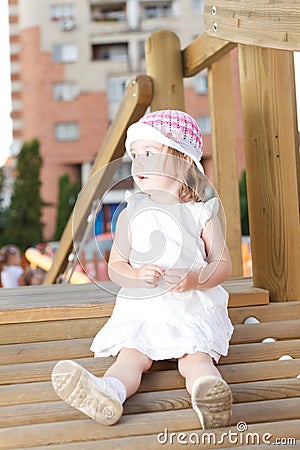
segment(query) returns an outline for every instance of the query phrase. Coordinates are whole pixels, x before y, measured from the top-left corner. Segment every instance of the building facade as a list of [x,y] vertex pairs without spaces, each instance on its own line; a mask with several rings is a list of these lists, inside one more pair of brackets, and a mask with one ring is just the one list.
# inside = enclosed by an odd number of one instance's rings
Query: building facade
[[[68,173],[72,179],[78,179],[83,186],[110,123],[122,99],[127,82],[133,74],[146,73],[144,43],[148,36],[157,29],[173,30],[179,37],[183,49],[203,31],[203,0],[129,0],[125,1],[115,0],[9,0],[11,64],[13,137],[12,155],[16,156],[23,142],[39,138],[43,160],[41,196],[47,204],[43,209],[44,235],[45,240],[51,240],[55,229],[58,194],[58,176]],[[191,79],[185,80],[186,110],[196,118],[203,132],[205,148],[204,163],[207,173],[211,176],[210,153],[210,124],[206,74],[202,73]],[[125,159],[121,175],[125,177],[130,168]],[[115,192],[113,203],[121,200]],[[239,167],[243,166],[242,156]],[[237,109],[237,118],[240,113]]]

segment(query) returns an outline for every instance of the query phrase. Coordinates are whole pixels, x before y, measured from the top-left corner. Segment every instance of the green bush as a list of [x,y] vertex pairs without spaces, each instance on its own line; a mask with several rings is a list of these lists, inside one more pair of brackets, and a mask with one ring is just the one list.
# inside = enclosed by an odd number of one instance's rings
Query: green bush
[[246,171],[244,171],[241,177],[239,182],[240,204],[241,225],[242,231],[242,235],[247,237],[250,233],[249,232],[248,208],[247,194],[246,177]]
[[22,147],[17,159],[17,175],[15,179],[11,201],[10,205],[2,215],[4,231],[1,234],[1,244],[13,244],[18,246],[23,253],[26,248],[42,241],[42,234],[41,209],[44,204],[40,196],[40,189],[41,185],[40,176],[40,170],[42,166],[42,159],[39,148],[40,147],[38,139],[34,139],[30,142],[25,142]]
[[57,215],[56,230],[54,236],[54,240],[60,240],[61,236],[74,207],[80,189],[78,181],[71,182],[68,175],[66,174],[59,177],[59,185],[58,204]]

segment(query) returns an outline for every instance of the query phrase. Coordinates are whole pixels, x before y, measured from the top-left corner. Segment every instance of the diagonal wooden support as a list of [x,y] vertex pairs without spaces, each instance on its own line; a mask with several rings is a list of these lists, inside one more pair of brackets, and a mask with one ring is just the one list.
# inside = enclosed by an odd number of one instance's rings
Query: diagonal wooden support
[[203,33],[188,45],[182,52],[182,68],[184,77],[192,77],[208,67],[237,46],[235,43],[209,36],[207,33]]
[[300,0],[285,1],[281,0],[205,0],[205,7],[204,22],[207,33],[212,36],[240,43],[278,49],[300,51],[300,30],[299,26],[300,18]]
[[52,284],[56,282],[58,276],[65,270],[73,245],[73,235],[77,238],[82,234],[87,222],[87,218],[90,212],[92,203],[95,198],[101,198],[108,187],[117,165],[109,165],[109,163],[122,157],[124,153],[124,143],[128,126],[138,120],[144,114],[152,99],[152,81],[150,77],[146,75],[142,75],[137,77],[132,78],[126,91],[124,98],[116,116],[107,133],[94,163],[89,179],[92,180],[82,192],[80,196],[80,204],[76,206],[76,221],[73,221],[73,214],[71,215],[63,234],[51,268],[45,278],[44,284]]

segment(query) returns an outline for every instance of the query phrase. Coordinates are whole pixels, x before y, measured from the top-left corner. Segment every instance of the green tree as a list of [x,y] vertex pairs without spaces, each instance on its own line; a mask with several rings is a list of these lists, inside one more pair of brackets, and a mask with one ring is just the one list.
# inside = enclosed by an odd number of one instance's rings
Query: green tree
[[71,182],[69,176],[65,174],[59,177],[59,194],[58,201],[57,218],[56,229],[54,237],[54,240],[60,240],[61,236],[74,207],[80,189],[78,181]]
[[246,177],[246,171],[243,171],[242,175],[239,182],[240,204],[241,225],[242,231],[242,235],[247,236],[249,235],[249,229],[248,208],[247,194]]
[[2,240],[3,232],[5,228],[5,218],[6,212],[4,207],[3,206],[3,198],[4,192],[3,194],[4,180],[4,171],[2,166],[0,169],[0,247],[3,245]]
[[4,237],[7,243],[11,243],[16,245],[23,251],[28,247],[42,241],[41,209],[44,204],[40,196],[40,189],[41,185],[40,176],[40,172],[42,165],[42,159],[39,148],[39,142],[36,138],[29,142],[25,142],[22,147],[17,159],[17,174],[14,185],[11,203],[6,212]]

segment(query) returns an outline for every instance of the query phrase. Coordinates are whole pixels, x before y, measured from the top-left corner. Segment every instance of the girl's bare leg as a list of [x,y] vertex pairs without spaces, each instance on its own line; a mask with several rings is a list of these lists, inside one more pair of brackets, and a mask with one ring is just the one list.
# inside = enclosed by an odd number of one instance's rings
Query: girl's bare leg
[[72,406],[98,422],[107,425],[111,425],[117,422],[121,418],[123,411],[122,404],[125,398],[133,394],[138,388],[140,384],[142,373],[150,367],[152,362],[148,357],[134,349],[123,349],[120,353],[116,361],[106,373],[104,377],[97,377],[75,362],[66,360],[58,362],[53,369],[52,374],[52,384],[57,394],[65,401]]
[[197,352],[197,353],[189,355],[184,356],[178,360],[178,367],[181,374],[186,380],[186,387],[189,393],[192,394],[192,387],[195,381],[201,376],[212,375],[221,378],[221,376],[218,370],[214,365],[212,358],[206,353],[201,352]]
[[138,389],[140,385],[143,372],[147,371],[152,366],[152,360],[147,356],[136,349],[132,349],[124,348],[119,353],[116,361],[112,365],[105,373],[104,377],[114,377],[118,379],[122,382],[125,387],[126,391],[126,398],[127,398],[134,394]]
[[192,405],[198,416],[203,429],[230,426],[231,416],[232,394],[228,385],[221,377],[220,373],[214,365],[212,359],[208,354],[202,352],[198,352],[192,355],[186,355],[178,360],[178,365],[181,375],[185,377],[187,390],[191,395]]

